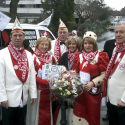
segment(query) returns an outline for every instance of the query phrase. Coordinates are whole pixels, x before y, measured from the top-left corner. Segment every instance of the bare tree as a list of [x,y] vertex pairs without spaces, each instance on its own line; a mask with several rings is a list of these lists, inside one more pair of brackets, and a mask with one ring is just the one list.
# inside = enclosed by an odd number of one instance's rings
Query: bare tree
[[11,22],[14,22],[15,18],[17,15],[17,8],[19,0],[11,0],[10,5],[10,12]]
[[86,17],[88,11],[85,11],[89,9],[87,9],[91,1],[92,0],[76,0],[75,3],[75,13],[78,15],[80,23],[83,23]]
[[125,16],[125,7],[123,8],[122,8],[120,12],[121,12],[121,16]]
[[104,20],[108,17],[109,13],[109,8],[105,6],[107,5],[104,4],[104,0],[97,0],[93,1],[89,0],[78,0],[74,3],[76,3],[75,10],[75,12],[78,16],[81,24],[84,23],[85,20],[88,19],[95,21],[96,20]]

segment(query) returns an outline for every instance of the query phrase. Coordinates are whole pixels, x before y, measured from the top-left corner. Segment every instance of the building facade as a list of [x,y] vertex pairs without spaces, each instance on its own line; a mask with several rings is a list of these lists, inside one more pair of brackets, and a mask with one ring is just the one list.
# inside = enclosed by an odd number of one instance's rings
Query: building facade
[[[17,12],[20,19],[21,24],[23,22],[25,22],[25,20],[28,20],[28,22],[33,21],[35,19],[39,19],[37,18],[43,17],[44,20],[45,15],[43,15],[43,10],[41,6],[41,0],[19,0],[18,6],[17,8]],[[8,9],[10,8],[10,4],[11,0],[0,0],[0,11],[3,12],[7,13],[11,10]]]

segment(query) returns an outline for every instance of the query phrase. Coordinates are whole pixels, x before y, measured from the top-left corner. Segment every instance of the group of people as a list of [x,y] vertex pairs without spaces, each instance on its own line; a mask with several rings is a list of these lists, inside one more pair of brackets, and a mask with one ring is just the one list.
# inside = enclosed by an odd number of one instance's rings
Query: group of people
[[[124,83],[125,63],[125,23],[118,23],[115,28],[115,42],[116,48],[112,49],[113,53],[110,62],[109,60],[108,49],[103,51],[98,50],[97,41],[97,36],[94,32],[90,31],[85,32],[83,36],[83,40],[78,37],[74,31],[72,36],[69,36],[67,27],[66,26],[61,19],[58,31],[58,38],[53,41],[45,36],[43,36],[36,41],[35,50],[33,54],[24,49],[23,42],[25,38],[25,34],[17,18],[16,17],[15,23],[10,35],[11,41],[8,46],[0,51],[0,100],[2,108],[2,119],[3,125],[40,125],[44,124],[47,125],[51,125],[52,120],[54,125],[59,125],[57,115],[59,115],[57,108],[59,104],[57,99],[56,101],[53,96],[50,100],[49,79],[42,79],[42,66],[45,64],[64,65],[68,71],[73,70],[79,74],[81,83],[83,84],[83,93],[76,98],[75,101],[72,114],[71,122],[67,122],[68,125],[72,122],[72,125],[100,125],[100,113],[101,101],[102,95],[107,96],[107,100],[109,121],[109,125],[125,125],[125,87]],[[54,103],[50,102],[53,101]]]

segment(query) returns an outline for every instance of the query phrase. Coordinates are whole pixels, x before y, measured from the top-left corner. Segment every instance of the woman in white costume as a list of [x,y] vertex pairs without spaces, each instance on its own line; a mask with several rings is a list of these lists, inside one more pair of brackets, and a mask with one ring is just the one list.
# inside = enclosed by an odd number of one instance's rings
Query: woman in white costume
[[[42,71],[42,66],[45,64],[57,64],[56,59],[49,51],[51,48],[51,39],[46,37],[40,37],[36,42],[34,56],[34,60],[35,68],[37,72],[36,82],[37,84],[37,90],[38,97],[36,105],[29,108],[29,113],[27,116],[27,125],[51,125],[51,111],[50,98],[49,81],[47,79],[43,79],[41,78],[41,74],[39,74],[39,71]],[[28,116],[29,115],[29,118]]]

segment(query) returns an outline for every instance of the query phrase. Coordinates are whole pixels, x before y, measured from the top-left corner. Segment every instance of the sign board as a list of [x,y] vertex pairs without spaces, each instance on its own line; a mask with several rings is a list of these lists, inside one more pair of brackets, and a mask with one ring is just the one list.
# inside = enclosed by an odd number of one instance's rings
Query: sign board
[[51,77],[51,76],[55,77],[53,76],[59,77],[59,75],[65,71],[66,71],[66,70],[65,66],[61,65],[55,65],[49,64],[45,64],[41,67],[43,68],[38,70],[38,74],[37,77],[39,77],[43,79],[47,79]]
[[1,12],[0,13],[0,29],[2,32],[10,21],[11,18]]

